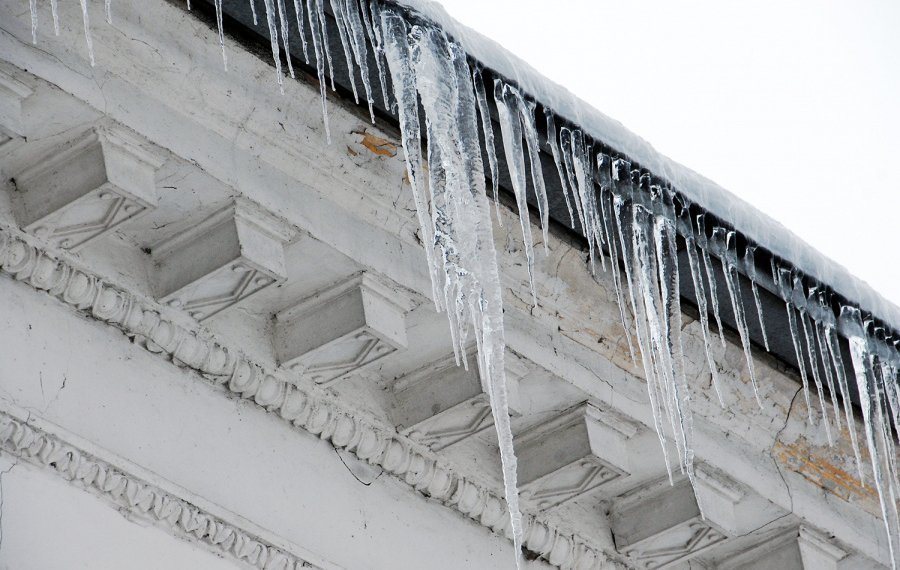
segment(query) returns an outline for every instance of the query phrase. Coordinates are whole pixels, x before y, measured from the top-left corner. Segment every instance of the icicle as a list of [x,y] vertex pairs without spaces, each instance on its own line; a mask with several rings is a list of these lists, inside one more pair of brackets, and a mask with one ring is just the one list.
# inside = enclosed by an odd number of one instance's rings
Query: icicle
[[[329,72],[330,83],[332,91],[336,91],[332,55],[330,49],[330,43],[328,37],[327,26],[327,22],[322,3],[325,0],[307,0],[307,9],[312,29],[314,19],[317,23],[318,28],[314,28],[320,36],[319,41],[323,49]],[[319,57],[319,53],[317,51],[317,61]],[[314,38],[316,32],[314,30]]]
[[844,306],[841,310],[841,318],[850,334],[849,339],[850,351],[856,378],[865,429],[867,445],[872,464],[875,486],[878,493],[893,568],[900,566],[900,547],[897,543],[900,536],[900,516],[898,516],[896,478],[891,476],[885,477],[885,469],[888,460],[889,442],[885,440],[884,416],[880,413],[881,404],[872,355],[869,350],[867,335],[863,327],[860,313],[858,308]]
[[[308,45],[306,37],[303,14],[302,0],[293,0],[293,3],[295,11],[295,17],[298,30],[301,41],[305,64],[309,64]],[[256,24],[255,7],[254,9],[254,24]]]
[[[276,73],[276,79],[282,93],[284,92],[283,83],[283,76],[281,64],[280,49],[278,42],[278,37],[275,19],[275,8],[272,0],[264,0],[264,6],[267,22],[273,61],[275,65]],[[311,2],[315,0],[307,0]],[[323,113],[325,113],[323,105]]]
[[376,19],[377,6],[372,2],[371,6],[369,0],[359,0],[362,17],[368,39],[373,48],[373,55],[375,61],[385,109],[390,110],[391,106],[389,100],[383,60],[383,53],[380,30],[378,26],[372,24]]
[[864,480],[861,457],[859,449],[855,423],[846,371],[837,334],[832,324],[825,324],[824,331],[829,351],[836,375],[836,379],[841,393],[848,427],[848,431],[858,471],[860,481]]
[[362,20],[356,0],[337,0],[342,3],[344,16],[351,47],[358,66],[365,93],[372,124],[375,122],[372,91],[369,74],[368,59],[368,51],[364,26]]
[[527,179],[525,169],[522,128],[518,114],[512,88],[498,79],[494,83],[495,90],[494,97],[497,108],[506,159],[513,188],[516,198],[523,237],[529,280],[534,306],[538,306],[534,276],[534,262],[533,241],[527,201],[526,189]]
[[92,41],[90,30],[90,23],[87,4],[87,0],[80,0],[82,11],[86,42],[91,66],[95,67],[95,62],[93,50]]
[[835,426],[837,433],[842,429],[841,408],[836,388],[834,375],[830,361],[828,349],[826,342],[823,323],[813,319],[814,335],[816,339],[817,351],[826,379],[828,390],[831,396]]
[[[662,338],[667,359],[671,364],[671,398],[677,398],[677,406],[673,406],[679,416],[679,423],[685,423],[681,418],[689,407],[689,396],[684,369],[684,358],[681,334],[681,314],[678,261],[677,253],[674,205],[671,194],[661,187],[651,186],[651,200],[658,212],[653,221],[653,234],[655,242],[657,268],[662,305],[662,312],[659,317],[662,327]],[[689,442],[686,437],[684,454],[689,453]],[[690,464],[686,458],[684,464]],[[690,414],[685,418],[690,421]]]
[[534,103],[525,101],[520,92],[514,88],[509,87],[517,104],[530,159],[530,168],[532,184],[536,199],[542,231],[542,236],[545,253],[549,253],[549,239],[548,235],[549,219],[549,207],[540,159],[540,149],[535,122],[534,111],[535,107]]
[[[307,15],[310,26],[310,32],[312,39],[316,64],[324,126],[326,133],[326,139],[329,144],[331,143],[326,98],[326,88],[322,45],[323,39],[314,3],[318,0],[307,0]],[[273,40],[272,45],[274,54],[278,48],[277,40]],[[281,78],[280,63],[276,66],[278,71],[279,83],[281,83]],[[272,0],[266,0],[267,18],[269,14],[269,6]],[[274,30],[273,29],[271,18],[269,20],[270,31]]]
[[[630,357],[633,364],[637,363],[629,327],[626,318],[626,313],[621,281],[621,274],[619,268],[619,254],[616,240],[613,236],[613,199],[612,188],[613,184],[612,159],[605,155],[598,155],[598,168],[601,180],[600,194],[601,214],[606,233],[609,237],[608,245],[610,250],[613,284],[616,296],[620,319],[626,339]],[[552,118],[548,126],[548,133],[552,123]]]
[[[111,7],[111,0],[105,0],[105,8],[106,20],[108,24],[112,24]],[[217,0],[220,5],[219,7],[221,11],[221,0]]]
[[[359,100],[355,77],[355,69],[351,52],[349,36],[346,19],[340,0],[330,0],[331,5],[339,37],[346,62],[348,79],[351,85],[355,103],[358,104]],[[333,82],[333,70],[332,72],[332,84]]]
[[545,113],[547,130],[547,143],[550,148],[560,181],[562,192],[570,219],[570,227],[575,230],[575,219],[569,195],[569,188],[563,166],[557,138],[557,131],[555,125],[553,111],[546,107],[544,108]]
[[717,325],[720,340],[723,350],[727,350],[724,328],[721,317],[715,274],[708,248],[708,241],[705,224],[705,215],[700,213],[697,217],[697,238],[709,286],[710,300],[712,304],[713,312]]
[[[291,79],[295,78],[295,75],[292,64],[292,59],[290,51],[289,36],[289,22],[284,0],[277,0],[278,19],[279,19],[281,31],[281,36],[289,72]],[[221,4],[221,0],[215,0],[220,4]]]
[[516,461],[512,446],[505,377],[502,313],[502,293],[490,220],[490,205],[485,195],[484,174],[479,145],[475,97],[464,52],[441,32],[431,27],[414,26],[409,36],[412,42],[410,53],[402,17],[386,8],[382,15],[383,29],[387,39],[389,67],[400,107],[411,106],[404,113],[414,110],[415,100],[405,88],[413,82],[410,72],[410,62],[415,72],[415,82],[425,114],[429,165],[431,222],[434,228],[435,252],[440,251],[443,268],[442,282],[447,304],[453,299],[455,310],[448,309],[452,329],[457,328],[454,341],[461,344],[471,323],[479,353],[479,369],[484,372],[499,442],[505,493],[518,563],[523,537],[522,521],[516,486]]
[[748,276],[750,280],[760,326],[766,351],[770,351],[768,338],[764,321],[763,311],[757,282],[758,278],[755,262],[755,257],[756,245],[748,245],[745,252],[744,263]]
[[[253,21],[253,25],[256,26],[258,25],[258,17],[255,4],[255,0],[249,0],[249,2],[252,14]],[[299,0],[295,0],[295,8],[297,7],[296,3]],[[297,11],[298,17],[299,19],[299,11]],[[301,29],[302,31],[302,26]]]
[[779,267],[773,257],[772,264],[773,278],[786,307],[791,338],[801,377],[803,391],[808,413],[808,423],[813,424],[812,406],[809,394],[809,384],[806,366],[801,345],[800,332],[794,307],[793,296],[792,276],[789,270]]
[[50,0],[51,10],[54,29],[55,36],[59,36],[60,32],[59,18],[58,11],[58,0]]
[[421,150],[421,139],[415,78],[410,65],[410,61],[406,22],[400,15],[391,10],[383,10],[381,14],[380,26],[386,38],[384,46],[398,109],[398,115],[408,176],[422,233],[422,241],[432,285],[432,293],[436,310],[441,310],[438,266],[434,254],[434,232],[428,211],[428,201],[424,184]]
[[830,446],[834,446],[834,442],[828,418],[823,386],[819,371],[815,339],[811,330],[813,326],[805,309],[801,307],[800,312],[801,323],[806,343],[808,357],[811,367],[818,395],[827,440]]
[[689,204],[683,204],[680,215],[683,228],[692,282],[697,303],[705,352],[713,386],[720,404],[724,408],[724,401],[719,380],[718,368],[712,354],[712,337],[709,324],[708,308],[703,274],[701,273],[700,260],[697,251],[696,239],[690,216],[690,208]]
[[744,309],[739,277],[736,266],[737,261],[736,240],[737,234],[733,231],[726,232],[725,228],[716,227],[713,231],[713,238],[725,242],[725,254],[722,259],[724,274],[735,318],[742,344],[756,401],[762,410],[763,406],[756,378],[750,342],[750,338]]
[[580,130],[574,130],[572,134],[572,162],[574,166],[574,172],[579,201],[581,205],[580,212],[582,216],[582,226],[589,245],[589,255],[592,272],[594,268],[595,257],[599,256],[604,270],[606,269],[605,260],[602,254],[603,243],[596,208],[596,199],[591,171],[592,161],[589,157],[585,144],[583,134]]
[[492,122],[485,89],[482,77],[482,71],[480,66],[476,65],[472,75],[477,104],[480,116],[486,152],[488,160],[492,185],[493,196],[498,224],[502,226],[502,220],[500,211],[499,188],[499,169],[496,154],[495,143]]
[[[584,234],[587,238],[588,232],[585,222],[584,215],[581,208],[581,203],[579,197],[573,157],[573,133],[568,127],[561,127],[559,135],[559,146],[566,175],[567,185],[572,194],[579,223],[581,226]],[[589,255],[593,256],[593,250],[589,248]],[[593,258],[590,263],[593,265]]]
[[38,13],[37,6],[37,0],[29,0],[31,24],[32,41],[36,46],[37,40]]
[[[223,65],[224,68],[227,72],[227,56],[225,48],[223,21],[223,11],[222,0],[214,0],[219,41],[222,53]],[[107,0],[107,21],[111,23],[111,16],[109,10],[109,6],[110,0]],[[283,0],[278,1],[283,2]]]

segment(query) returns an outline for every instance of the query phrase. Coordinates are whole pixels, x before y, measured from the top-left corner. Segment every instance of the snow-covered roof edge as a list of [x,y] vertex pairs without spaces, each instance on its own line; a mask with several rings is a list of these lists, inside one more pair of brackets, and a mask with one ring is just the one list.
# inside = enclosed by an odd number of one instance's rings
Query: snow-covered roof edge
[[732,224],[745,235],[778,256],[788,261],[805,274],[829,286],[837,293],[858,304],[863,311],[868,311],[888,323],[896,330],[900,330],[900,308],[842,266],[807,243],[782,224],[709,179],[665,156],[644,139],[629,130],[621,123],[604,114],[563,87],[543,76],[529,64],[492,40],[453,19],[439,3],[429,0],[393,0],[399,4],[417,12],[440,26],[460,43],[471,57],[518,84],[520,88],[562,117],[581,127],[585,133],[621,152],[670,183],[692,201],[718,217]]

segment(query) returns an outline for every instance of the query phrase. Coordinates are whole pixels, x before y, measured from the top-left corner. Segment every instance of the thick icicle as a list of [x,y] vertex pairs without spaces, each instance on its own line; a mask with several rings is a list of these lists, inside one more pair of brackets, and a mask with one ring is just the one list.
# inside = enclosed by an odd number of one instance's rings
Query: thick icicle
[[[214,0],[217,26],[220,48],[222,52],[223,66],[227,72],[227,56],[225,48],[223,21],[223,11],[222,0]],[[109,0],[107,0],[107,21],[111,23],[110,4]],[[279,2],[283,2],[283,0],[279,0]]]
[[[290,51],[289,34],[289,21],[284,0],[277,0],[277,7],[278,15],[281,31],[281,35],[285,56],[290,77],[295,79],[295,75],[292,64],[292,59]],[[222,0],[217,0],[220,4]]]
[[90,27],[90,23],[87,4],[87,0],[80,0],[81,8],[82,8],[83,22],[87,47],[91,66],[94,68],[95,62]]
[[793,297],[793,280],[790,271],[780,267],[773,258],[772,263],[773,279],[777,286],[780,295],[785,302],[791,338],[801,377],[803,391],[808,413],[808,423],[813,424],[812,407],[809,392],[809,384],[804,356],[801,346],[800,331],[797,321]]
[[[326,133],[326,140],[330,145],[330,132],[326,100],[327,87],[326,89],[322,42],[324,41],[321,31],[315,5],[318,0],[307,0],[307,15],[310,26],[310,33],[312,40],[316,64],[324,126]],[[278,48],[277,40],[273,40],[272,45],[274,54]],[[267,19],[269,16],[269,6],[272,0],[266,0]],[[280,63],[276,65],[280,84],[281,78]],[[272,23],[270,18],[270,32],[273,28]]]
[[697,241],[700,249],[709,287],[710,300],[713,308],[713,314],[717,324],[720,341],[723,350],[727,350],[724,328],[721,317],[715,274],[708,247],[708,238],[706,233],[705,220],[705,214],[699,214],[696,219],[697,221]]
[[[347,67],[347,73],[349,82],[350,82],[355,103],[359,104],[359,98],[356,84],[355,73],[355,68],[351,51],[351,42],[349,36],[348,24],[341,0],[330,0],[331,5],[339,38]],[[332,84],[334,79],[332,70]]]
[[472,75],[476,99],[481,122],[485,148],[489,164],[493,196],[498,224],[502,225],[502,220],[500,212],[499,187],[499,171],[492,122],[482,75],[482,69],[476,65]]
[[537,300],[534,276],[534,257],[533,244],[526,192],[527,178],[525,168],[522,127],[512,87],[499,80],[495,80],[494,91],[494,97],[497,108],[506,159],[513,188],[517,203],[524,244],[529,281],[534,305],[537,306]]
[[[479,352],[479,369],[484,372],[499,442],[505,492],[518,564],[523,537],[522,521],[516,486],[516,461],[512,446],[512,435],[509,421],[504,362],[505,347],[502,319],[502,294],[490,220],[490,206],[484,191],[484,174],[479,145],[475,98],[464,52],[437,29],[424,26],[414,26],[410,35],[412,43],[411,60],[415,75],[415,82],[425,114],[431,184],[431,221],[434,225],[436,251],[440,251],[443,264],[442,282],[452,327],[457,327],[456,342],[463,343],[470,323]],[[408,40],[396,35],[402,27],[385,25],[384,30],[389,42],[398,45]],[[408,65],[395,70],[396,59],[389,57],[392,77],[409,71]],[[401,84],[396,98],[406,97]],[[449,307],[452,298],[456,309]]]
[[713,229],[713,238],[725,243],[725,254],[722,259],[723,269],[735,319],[742,344],[756,401],[761,409],[763,408],[762,400],[756,378],[750,342],[750,337],[745,313],[737,268],[736,233],[732,231],[727,231],[723,228],[717,227]]
[[756,245],[748,245],[746,249],[744,260],[745,267],[748,276],[751,282],[751,286],[764,343],[765,349],[769,351],[769,343],[765,325],[758,284],[757,285],[758,277],[755,262],[755,255]]
[[365,29],[356,0],[339,0],[342,6],[351,47],[358,66],[360,70],[360,75],[366,96],[371,122],[375,124],[374,109],[374,99],[372,93],[368,63],[368,47],[366,41]]
[[569,195],[570,191],[563,165],[557,137],[557,132],[555,124],[554,115],[551,109],[545,107],[545,112],[547,132],[547,143],[550,148],[560,181],[562,192],[570,219],[570,227],[575,229],[575,220],[571,202]]
[[407,172],[422,233],[422,240],[432,284],[432,295],[437,311],[443,306],[441,302],[439,268],[434,253],[434,230],[430,220],[422,163],[421,148],[421,138],[415,77],[410,65],[409,45],[406,38],[408,32],[405,20],[393,10],[383,10],[381,14],[380,28],[383,32],[386,39],[384,47],[398,110],[398,117],[402,136],[401,140],[406,160]]
[[708,307],[703,275],[701,271],[700,260],[697,251],[696,239],[690,217],[690,206],[686,204],[681,209],[680,216],[685,236],[686,248],[694,291],[697,302],[705,352],[714,388],[720,404],[724,408],[724,401],[719,380],[718,368],[712,355],[712,337],[709,325]]

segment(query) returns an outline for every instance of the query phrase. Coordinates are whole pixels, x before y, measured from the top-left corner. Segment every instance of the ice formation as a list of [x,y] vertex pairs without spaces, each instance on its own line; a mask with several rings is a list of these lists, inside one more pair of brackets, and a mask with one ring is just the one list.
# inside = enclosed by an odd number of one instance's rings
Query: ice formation
[[[530,190],[537,206],[544,248],[548,246],[549,206],[540,159],[541,144],[550,150],[571,226],[586,237],[591,270],[609,263],[621,320],[631,356],[643,366],[654,424],[671,478],[670,438],[674,441],[679,469],[693,479],[692,417],[682,344],[680,272],[688,271],[698,309],[707,363],[719,402],[724,405],[715,347],[727,348],[718,290],[719,278],[724,281],[756,401],[764,405],[755,371],[742,280],[749,281],[765,349],[770,350],[760,290],[766,289],[783,300],[811,427],[815,425],[809,375],[815,385],[824,433],[832,444],[845,424],[861,479],[865,478],[852,407],[849,379],[851,373],[860,397],[865,441],[895,569],[900,565],[900,487],[894,435],[900,425],[900,338],[860,306],[900,324],[900,312],[847,273],[798,242],[794,236],[716,186],[659,155],[643,141],[542,78],[521,61],[452,22],[431,5],[407,0],[419,13],[383,0],[328,0],[356,99],[357,72],[374,122],[374,101],[370,63],[374,59],[385,108],[397,115],[436,308],[447,313],[457,359],[466,365],[464,346],[472,335],[478,348],[477,365],[487,387],[499,441],[505,493],[517,553],[523,539],[505,381],[502,296],[482,154],[486,156],[499,219],[499,173],[491,106],[493,102],[520,219],[533,302],[539,302],[534,276],[535,253],[527,200]],[[330,142],[326,97],[326,77],[336,89],[324,0],[293,0],[294,17],[305,58],[309,62],[307,38],[311,40],[326,135]],[[289,42],[291,19],[284,0],[263,0],[278,85],[283,85],[282,46],[290,75],[294,75]],[[94,65],[87,0],[80,0],[89,58]],[[213,0],[223,60],[226,64],[221,0]],[[39,25],[36,0],[29,0],[32,40],[37,41]],[[757,274],[757,253],[764,251],[771,264],[771,276]],[[535,116],[540,100],[546,129],[541,135]],[[60,33],[56,0],[51,0],[54,31]],[[713,342],[709,311],[715,320],[720,343]],[[679,260],[679,240],[683,240],[686,261]],[[717,274],[713,256],[721,260],[721,275]],[[107,20],[111,18],[110,0],[105,1]],[[490,68],[491,90],[484,84]],[[617,151],[597,151],[599,144]],[[424,128],[426,157],[421,154]]]

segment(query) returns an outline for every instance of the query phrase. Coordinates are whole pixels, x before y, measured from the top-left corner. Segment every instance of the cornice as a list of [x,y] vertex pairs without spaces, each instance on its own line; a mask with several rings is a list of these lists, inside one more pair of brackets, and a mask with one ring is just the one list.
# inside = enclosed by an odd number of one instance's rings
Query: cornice
[[[314,435],[399,478],[421,494],[453,509],[496,533],[511,537],[505,502],[497,493],[446,465],[431,452],[387,426],[346,407],[318,390],[295,386],[296,382],[243,356],[240,351],[216,340],[200,326],[182,322],[155,302],[104,281],[65,256],[50,253],[32,239],[15,230],[0,227],[0,271],[38,291],[43,291],[86,316],[119,329],[139,346],[179,367],[193,370],[231,395],[247,400],[295,427]],[[532,514],[525,514],[525,547],[554,566],[584,570],[598,568],[621,568],[627,565],[584,539]],[[19,427],[4,429],[5,441],[13,437]]]
[[302,568],[322,568],[283,548],[279,547],[249,531],[183,498],[163,490],[140,477],[126,471],[32,424],[28,418],[17,417],[4,410],[0,410],[0,450],[36,466],[53,472],[67,481],[95,494],[129,517],[134,516],[158,526],[179,537],[201,543],[218,554],[233,558],[252,567],[267,570],[298,570]]

